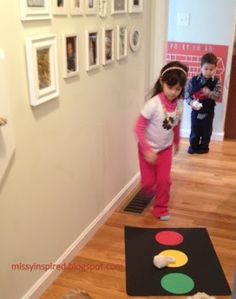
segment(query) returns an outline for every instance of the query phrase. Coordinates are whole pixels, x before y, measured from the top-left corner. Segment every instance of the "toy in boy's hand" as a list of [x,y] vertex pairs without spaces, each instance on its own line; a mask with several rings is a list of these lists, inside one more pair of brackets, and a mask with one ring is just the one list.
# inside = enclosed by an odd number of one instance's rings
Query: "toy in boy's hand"
[[198,100],[194,100],[191,102],[191,106],[194,110],[198,110],[197,111],[201,109],[203,105],[202,106],[202,102],[201,104]]
[[5,117],[1,117],[0,115],[0,126],[3,126],[7,124],[7,119]]
[[166,256],[160,254],[155,256],[154,256],[153,260],[153,264],[158,268],[160,269],[165,267],[169,265],[171,263],[172,263],[176,262],[175,258]]

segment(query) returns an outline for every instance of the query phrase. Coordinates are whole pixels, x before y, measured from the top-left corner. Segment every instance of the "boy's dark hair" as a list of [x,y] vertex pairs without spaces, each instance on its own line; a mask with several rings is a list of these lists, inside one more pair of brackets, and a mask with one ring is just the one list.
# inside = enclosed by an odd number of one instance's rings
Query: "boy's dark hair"
[[[180,98],[183,96],[185,84],[186,84],[187,78],[188,67],[180,62],[178,61],[172,61],[164,66],[161,70],[160,75],[151,92],[151,97],[153,97],[158,94],[162,92],[162,84],[160,83],[164,83],[170,86],[175,86],[173,85],[179,84],[183,89],[180,94],[179,97]],[[170,69],[167,71],[165,70]]]
[[203,55],[201,59],[201,66],[202,66],[206,63],[212,64],[216,66],[217,65],[217,61],[218,61],[216,56],[214,56],[216,55],[212,53],[208,53],[204,55]]

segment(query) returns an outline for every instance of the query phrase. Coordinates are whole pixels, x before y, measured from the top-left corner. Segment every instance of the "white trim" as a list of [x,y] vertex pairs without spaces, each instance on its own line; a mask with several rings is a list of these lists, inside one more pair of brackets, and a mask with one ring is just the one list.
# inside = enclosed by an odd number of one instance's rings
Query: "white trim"
[[149,89],[153,87],[159,75],[160,71],[165,63],[166,50],[168,31],[167,33],[168,27],[168,1],[158,0],[151,0],[151,5],[150,28],[150,50],[149,48],[150,56],[150,85]]
[[[213,132],[212,135],[211,140],[219,141],[223,141],[224,139],[224,132]],[[190,133],[190,129],[181,129],[180,134],[181,137],[184,138],[189,138]]]
[[[139,177],[139,173],[136,173],[133,177],[112,200],[103,210],[88,226],[78,237],[56,261],[55,264],[59,264],[66,263],[72,260],[74,256],[78,254],[78,251],[82,249],[91,238],[102,225],[111,215],[126,196],[137,184]],[[42,275],[36,282],[27,292],[21,299],[38,299],[49,286],[57,277],[61,272],[57,270],[50,270]]]

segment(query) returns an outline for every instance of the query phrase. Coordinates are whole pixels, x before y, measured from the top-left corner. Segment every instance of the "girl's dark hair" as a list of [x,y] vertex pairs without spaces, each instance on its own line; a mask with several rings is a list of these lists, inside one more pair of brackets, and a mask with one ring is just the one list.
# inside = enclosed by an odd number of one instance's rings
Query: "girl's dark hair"
[[[183,97],[184,89],[185,83],[186,85],[187,77],[188,67],[180,62],[178,61],[174,61],[165,65],[161,70],[160,75],[151,92],[151,97],[155,96],[163,91],[161,82],[166,84],[169,86],[174,86],[178,83],[183,89],[180,94],[179,98]],[[166,70],[170,68],[172,69],[168,70]]]

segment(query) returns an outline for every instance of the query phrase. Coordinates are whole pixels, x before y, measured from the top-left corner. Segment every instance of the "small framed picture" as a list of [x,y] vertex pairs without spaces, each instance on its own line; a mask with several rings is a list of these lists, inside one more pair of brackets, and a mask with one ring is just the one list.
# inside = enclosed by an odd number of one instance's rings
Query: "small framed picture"
[[29,20],[40,20],[51,19],[50,4],[49,0],[20,0],[21,19],[22,21]]
[[105,18],[107,15],[107,4],[108,0],[99,0],[99,15],[101,18]]
[[63,72],[64,78],[67,78],[72,77],[78,75],[79,71],[78,54],[78,37],[76,33],[69,33],[67,34],[63,34],[63,58],[64,56]]
[[83,8],[84,0],[69,0],[71,1],[70,4],[70,11],[71,15],[82,15],[83,13]]
[[52,99],[59,95],[58,73],[57,60],[57,52],[56,35],[48,35],[48,36],[28,38],[26,40],[26,53],[28,76],[30,99],[30,103],[32,106],[36,106]]
[[143,10],[143,0],[129,0],[129,13],[141,13]]
[[88,71],[99,67],[99,38],[98,31],[96,30],[92,30],[90,31],[86,31],[86,70]]
[[104,65],[112,63],[114,60],[114,29],[112,28],[103,28],[102,33],[102,64]]
[[127,11],[127,0],[111,0],[111,14],[117,14],[126,13]]
[[117,25],[117,60],[120,60],[126,57],[127,55],[127,26],[125,25]]
[[129,38],[129,42],[131,50],[134,52],[138,51],[140,47],[141,43],[141,34],[139,29],[138,29],[134,26],[133,26],[130,31]]
[[68,13],[68,0],[52,0],[53,6],[53,14],[56,15],[67,15]]
[[85,11],[86,15],[96,15],[98,11],[98,0],[85,0]]

